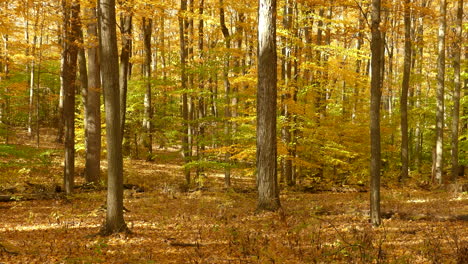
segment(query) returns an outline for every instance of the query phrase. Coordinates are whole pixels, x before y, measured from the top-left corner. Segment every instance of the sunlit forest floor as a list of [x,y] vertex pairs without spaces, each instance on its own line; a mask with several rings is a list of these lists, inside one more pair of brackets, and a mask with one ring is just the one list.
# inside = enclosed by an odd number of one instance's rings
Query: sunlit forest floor
[[[468,263],[468,193],[435,188],[424,189],[413,186],[402,188],[383,188],[382,193],[383,226],[373,229],[368,222],[369,212],[368,192],[351,188],[338,188],[333,191],[305,192],[303,188],[283,188],[281,193],[282,211],[274,213],[256,213],[255,179],[234,177],[232,189],[224,189],[222,174],[208,173],[203,180],[203,188],[184,188],[180,154],[175,150],[156,150],[155,162],[125,159],[125,206],[127,210],[124,217],[132,233],[103,237],[96,235],[105,216],[105,188],[91,189],[82,183],[83,157],[77,159],[77,187],[73,196],[65,197],[58,190],[62,180],[62,147],[53,142],[54,135],[44,130],[40,149],[34,147],[35,142],[17,132],[14,145],[0,145],[0,194],[14,201],[0,202],[0,263]],[[106,163],[104,159],[102,176],[106,175]]]

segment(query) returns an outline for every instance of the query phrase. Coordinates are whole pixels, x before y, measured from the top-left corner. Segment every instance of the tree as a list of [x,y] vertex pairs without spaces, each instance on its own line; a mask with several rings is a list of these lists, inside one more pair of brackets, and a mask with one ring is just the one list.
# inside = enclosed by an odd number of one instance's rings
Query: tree
[[404,64],[402,85],[401,92],[400,108],[401,116],[401,162],[402,164],[400,176],[400,181],[404,181],[408,178],[408,174],[409,166],[408,167],[409,159],[408,136],[408,94],[410,77],[412,49],[411,44],[411,23],[410,8],[411,0],[405,0],[404,5],[404,23],[405,31]]
[[144,44],[145,60],[143,69],[145,81],[146,91],[144,99],[144,110],[145,114],[143,122],[143,126],[145,130],[146,135],[145,136],[146,138],[145,143],[149,153],[147,159],[151,161],[152,157],[153,135],[152,136],[153,130],[152,126],[153,118],[152,96],[151,85],[151,61],[152,57],[151,46],[152,24],[152,19],[147,18],[143,17],[143,32]]
[[131,3],[132,5],[133,1],[123,1],[122,3],[125,5],[126,9],[121,15],[120,20],[120,25],[122,37],[121,38],[121,43],[122,47],[120,57],[119,73],[120,97],[120,102],[121,110],[120,108],[121,124],[121,135],[123,140],[125,133],[125,128],[127,97],[129,71],[131,51],[132,37],[132,18],[133,16],[131,8],[127,4]]
[[104,92],[106,117],[107,150],[108,170],[107,210],[106,219],[101,231],[105,235],[124,231],[128,231],[123,215],[123,167],[122,148],[120,120],[120,100],[118,58],[116,28],[115,0],[99,0],[100,15],[100,25],[101,40],[100,44],[102,84]]
[[437,80],[436,99],[437,102],[436,107],[436,132],[435,153],[433,163],[435,168],[433,177],[440,185],[443,180],[443,140],[444,118],[444,100],[445,78],[445,44],[446,22],[446,0],[440,0],[439,5],[440,18],[439,19],[438,42],[437,76]]
[[[179,18],[178,17],[179,25],[180,56],[181,68],[181,76],[182,102],[182,106],[181,110],[184,123],[183,122],[182,141],[182,150],[185,164],[189,163],[191,158],[191,152],[189,144],[189,137],[190,131],[189,124],[189,109],[188,104],[187,85],[188,81],[187,72],[187,64],[188,50],[187,46],[188,38],[188,28],[189,24],[187,20],[185,12],[187,11],[187,0],[181,0]],[[185,168],[184,172],[187,184],[190,184],[190,170],[187,168]]]
[[85,178],[88,183],[97,183],[100,178],[101,142],[101,114],[100,109],[101,103],[100,99],[101,91],[100,64],[99,63],[97,22],[96,8],[92,7],[87,10],[89,14],[89,18],[87,26],[87,32],[92,44],[87,50],[88,58],[88,87],[86,101],[86,153]]
[[454,181],[457,179],[459,170],[459,148],[458,144],[460,116],[460,101],[461,79],[460,69],[461,59],[461,44],[463,40],[462,35],[463,6],[463,0],[458,0],[457,14],[456,19],[456,25],[455,32],[456,34],[454,44],[454,59],[453,63],[454,73],[454,83],[453,102],[454,102],[452,118],[452,139],[451,143],[452,151],[452,163],[451,180]]
[[63,0],[62,5],[64,16],[64,32],[65,32],[63,58],[64,62],[62,71],[64,92],[64,103],[63,112],[65,132],[65,145],[64,180],[64,188],[66,193],[69,194],[73,192],[75,161],[75,133],[74,129],[75,121],[75,100],[76,80],[77,60],[78,48],[75,42],[77,40],[80,28],[79,19],[80,6],[77,1]]
[[382,42],[380,26],[381,0],[372,0],[371,23],[371,51],[372,55],[371,60],[371,89],[370,118],[370,143],[371,147],[370,170],[370,190],[370,201],[371,223],[375,226],[379,226],[381,223],[380,206],[380,179],[381,157],[381,146],[380,123],[381,81],[382,46]]
[[[224,60],[223,75],[223,83],[225,90],[225,108],[224,113],[225,119],[225,132],[226,140],[225,144],[227,148],[231,143],[230,136],[231,138],[231,124],[230,120],[231,116],[231,85],[229,79],[229,73],[230,61],[229,50],[231,47],[231,37],[228,29],[226,26],[225,22],[224,5],[223,0],[219,0],[220,8],[219,7],[220,17],[220,24],[222,33],[224,37],[225,42],[226,52]],[[228,149],[225,154],[225,163],[227,164],[225,170],[225,187],[231,187],[231,178],[230,157],[231,155]]]
[[277,65],[276,42],[276,11],[277,7],[276,0],[259,0],[258,11],[258,73],[257,108],[257,148],[256,153],[257,165],[257,179],[258,197],[257,210],[267,210],[274,211],[278,210],[281,206],[279,198],[279,191],[277,179],[277,141],[276,137],[277,83]]

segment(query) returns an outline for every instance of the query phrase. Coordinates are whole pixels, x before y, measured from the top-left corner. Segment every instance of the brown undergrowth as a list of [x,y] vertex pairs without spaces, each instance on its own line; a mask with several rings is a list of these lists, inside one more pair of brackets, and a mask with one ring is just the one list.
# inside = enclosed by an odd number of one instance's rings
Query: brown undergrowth
[[[203,188],[185,187],[178,153],[158,150],[153,162],[125,159],[125,182],[131,187],[125,190],[125,218],[132,233],[106,237],[96,236],[104,219],[105,190],[91,190],[78,188],[73,196],[25,201],[19,198],[15,201],[0,202],[0,263],[467,263],[468,253],[468,194],[457,192],[416,190],[412,188],[384,189],[382,193],[383,225],[378,228],[371,227],[368,221],[368,192],[329,192],[307,193],[291,189],[283,189],[281,195],[283,210],[275,213],[255,213],[256,197],[254,180],[250,178],[233,177],[233,189],[224,189],[222,176],[209,172],[203,181]],[[58,154],[48,165],[50,172],[39,169],[17,176],[12,168],[8,186],[22,186],[24,181],[51,186],[61,184],[61,158]],[[77,164],[79,169],[83,161],[79,158]],[[77,178],[79,185],[83,179]]]

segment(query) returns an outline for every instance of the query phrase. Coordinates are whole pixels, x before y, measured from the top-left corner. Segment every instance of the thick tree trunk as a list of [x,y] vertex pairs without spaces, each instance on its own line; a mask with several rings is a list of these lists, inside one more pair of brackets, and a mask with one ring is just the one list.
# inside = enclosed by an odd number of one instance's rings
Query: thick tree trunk
[[91,8],[87,10],[90,15],[87,26],[87,30],[88,36],[94,40],[95,44],[87,49],[88,57],[88,87],[86,103],[86,132],[87,140],[86,153],[85,176],[86,182],[91,183],[98,183],[100,179],[101,143],[101,112],[100,108],[101,104],[101,83],[98,46],[97,42],[98,40],[97,21],[96,8]]
[[279,198],[279,191],[277,177],[277,158],[276,119],[277,105],[276,101],[277,95],[277,65],[276,42],[276,13],[277,5],[276,0],[259,0],[258,15],[258,81],[257,104],[257,150],[256,154],[257,162],[257,177],[258,197],[257,210],[268,210],[273,211],[278,210],[281,206]]
[[76,79],[78,46],[74,44],[78,37],[80,28],[79,21],[79,17],[80,7],[78,2],[67,0],[62,1],[64,16],[65,42],[63,73],[64,101],[63,113],[64,117],[65,139],[65,151],[64,174],[64,187],[66,194],[72,193],[74,184],[75,150],[75,133],[74,129],[75,119],[75,101]]
[[405,0],[404,7],[404,21],[405,33],[404,64],[402,85],[401,94],[400,106],[401,120],[401,161],[402,165],[399,180],[404,181],[408,178],[409,164],[408,129],[408,98],[409,84],[410,78],[412,49],[411,44],[411,25],[410,8],[411,0]]
[[381,224],[380,203],[380,179],[381,157],[380,115],[381,85],[382,51],[382,38],[380,28],[381,0],[372,0],[371,27],[372,38],[371,41],[371,50],[372,54],[371,63],[371,94],[370,117],[370,143],[371,147],[370,170],[370,177],[371,181],[370,186],[370,202],[371,222],[374,226],[378,226]]
[[460,101],[461,79],[460,69],[461,57],[461,45],[463,40],[462,35],[463,6],[463,0],[458,0],[458,3],[455,29],[456,33],[454,44],[454,60],[453,64],[454,72],[454,86],[453,99],[454,107],[453,105],[452,124],[452,138],[451,142],[452,152],[452,162],[451,181],[455,182],[458,176],[459,170],[459,148],[458,146],[460,110]]
[[446,0],[440,0],[439,5],[440,18],[439,19],[438,46],[437,74],[437,93],[436,98],[437,102],[436,111],[436,139],[435,146],[436,144],[435,158],[433,161],[435,168],[435,173],[434,177],[436,181],[441,185],[443,181],[443,140],[444,118],[444,100],[445,78],[445,43],[446,21]]
[[106,116],[106,127],[108,170],[107,212],[106,215],[106,220],[102,228],[102,234],[109,234],[126,231],[128,230],[123,216],[123,165],[121,137],[120,108],[120,100],[118,58],[116,28],[115,0],[100,0],[99,5],[101,17],[100,18],[100,25],[101,41],[100,45],[101,65],[101,73],[104,92]]

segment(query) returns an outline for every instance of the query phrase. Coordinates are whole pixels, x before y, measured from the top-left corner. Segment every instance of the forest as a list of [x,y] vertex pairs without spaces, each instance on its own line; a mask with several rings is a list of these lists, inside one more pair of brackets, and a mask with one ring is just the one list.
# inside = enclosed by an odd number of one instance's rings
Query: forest
[[468,263],[468,25],[465,0],[209,0],[0,0],[0,263],[458,263]]

